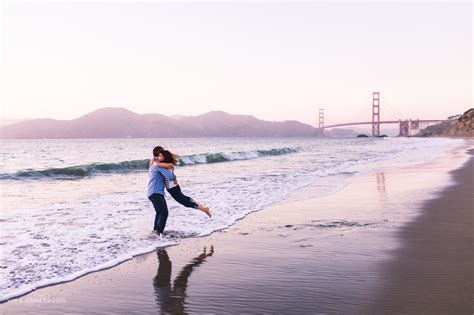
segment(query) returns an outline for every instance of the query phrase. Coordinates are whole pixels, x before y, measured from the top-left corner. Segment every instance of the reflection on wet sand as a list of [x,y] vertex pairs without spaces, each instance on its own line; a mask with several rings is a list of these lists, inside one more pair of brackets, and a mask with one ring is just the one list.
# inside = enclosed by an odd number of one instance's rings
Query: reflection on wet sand
[[158,250],[157,253],[159,264],[157,274],[153,282],[157,300],[162,313],[185,314],[185,310],[184,307],[186,295],[186,291],[188,284],[188,280],[193,270],[204,262],[206,258],[214,254],[214,249],[212,245],[208,253],[204,246],[203,252],[184,267],[174,281],[173,285],[171,285],[171,279],[172,263],[165,248]]
[[386,201],[387,199],[386,189],[385,184],[385,176],[383,172],[377,172],[376,175],[377,185],[377,189],[379,193],[380,199],[382,201]]

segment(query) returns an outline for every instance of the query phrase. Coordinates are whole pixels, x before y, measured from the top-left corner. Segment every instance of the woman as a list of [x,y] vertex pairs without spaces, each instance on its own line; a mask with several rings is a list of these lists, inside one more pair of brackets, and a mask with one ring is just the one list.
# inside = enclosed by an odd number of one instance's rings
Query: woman
[[[212,215],[209,208],[202,205],[198,203],[191,198],[183,194],[174,174],[174,168],[168,170],[173,174],[175,180],[168,180],[165,176],[165,181],[166,189],[175,200],[179,203],[186,207],[190,208],[194,208],[202,211],[208,215],[210,219]],[[158,160],[160,163],[156,164],[164,166],[162,167],[167,167],[169,164],[176,165],[178,161],[177,156],[173,154],[167,150],[162,150],[158,155]]]

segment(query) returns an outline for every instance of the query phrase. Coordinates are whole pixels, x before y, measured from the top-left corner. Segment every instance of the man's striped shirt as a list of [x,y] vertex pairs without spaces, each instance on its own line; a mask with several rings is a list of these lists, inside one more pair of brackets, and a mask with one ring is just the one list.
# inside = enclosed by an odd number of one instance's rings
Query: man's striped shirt
[[166,186],[165,181],[169,182],[174,180],[175,178],[174,174],[167,169],[158,167],[151,165],[149,168],[149,181],[148,186],[147,197],[149,197],[153,194],[156,193],[164,195],[164,190]]

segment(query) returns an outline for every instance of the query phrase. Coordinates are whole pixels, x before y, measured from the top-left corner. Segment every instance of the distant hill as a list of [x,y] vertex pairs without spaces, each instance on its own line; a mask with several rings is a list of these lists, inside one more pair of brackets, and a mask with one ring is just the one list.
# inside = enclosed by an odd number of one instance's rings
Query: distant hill
[[0,127],[10,125],[23,121],[27,120],[25,119],[12,119],[4,118],[0,118]]
[[438,136],[451,137],[474,137],[474,108],[471,108],[464,113],[460,118],[447,120],[435,125],[429,126],[425,129],[420,132],[417,136],[424,137],[434,137]]
[[258,119],[252,116],[244,115],[233,115],[220,111],[214,111],[196,116],[180,116],[169,117],[158,114],[138,114],[123,108],[103,108],[72,120],[36,119],[21,122],[6,126],[0,127],[0,139],[38,139],[47,138],[51,139],[68,138],[153,138],[176,137],[283,137],[312,136],[316,134],[316,129],[309,125],[296,121],[271,122]]

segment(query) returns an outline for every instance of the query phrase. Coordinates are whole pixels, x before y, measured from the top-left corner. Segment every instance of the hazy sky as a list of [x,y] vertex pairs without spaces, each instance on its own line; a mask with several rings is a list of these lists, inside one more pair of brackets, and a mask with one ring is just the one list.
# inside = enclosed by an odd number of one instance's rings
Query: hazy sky
[[351,121],[370,120],[372,91],[381,91],[381,119],[408,118],[441,118],[461,112],[472,106],[473,6],[471,2],[338,2],[165,2],[81,2],[15,2],[2,3],[2,106],[0,116],[11,118],[44,118],[71,119],[105,106],[124,107],[139,113],[150,113],[195,115],[216,109],[235,114],[250,114],[262,119],[273,120],[294,119],[315,125],[318,107],[325,108],[326,124]]

